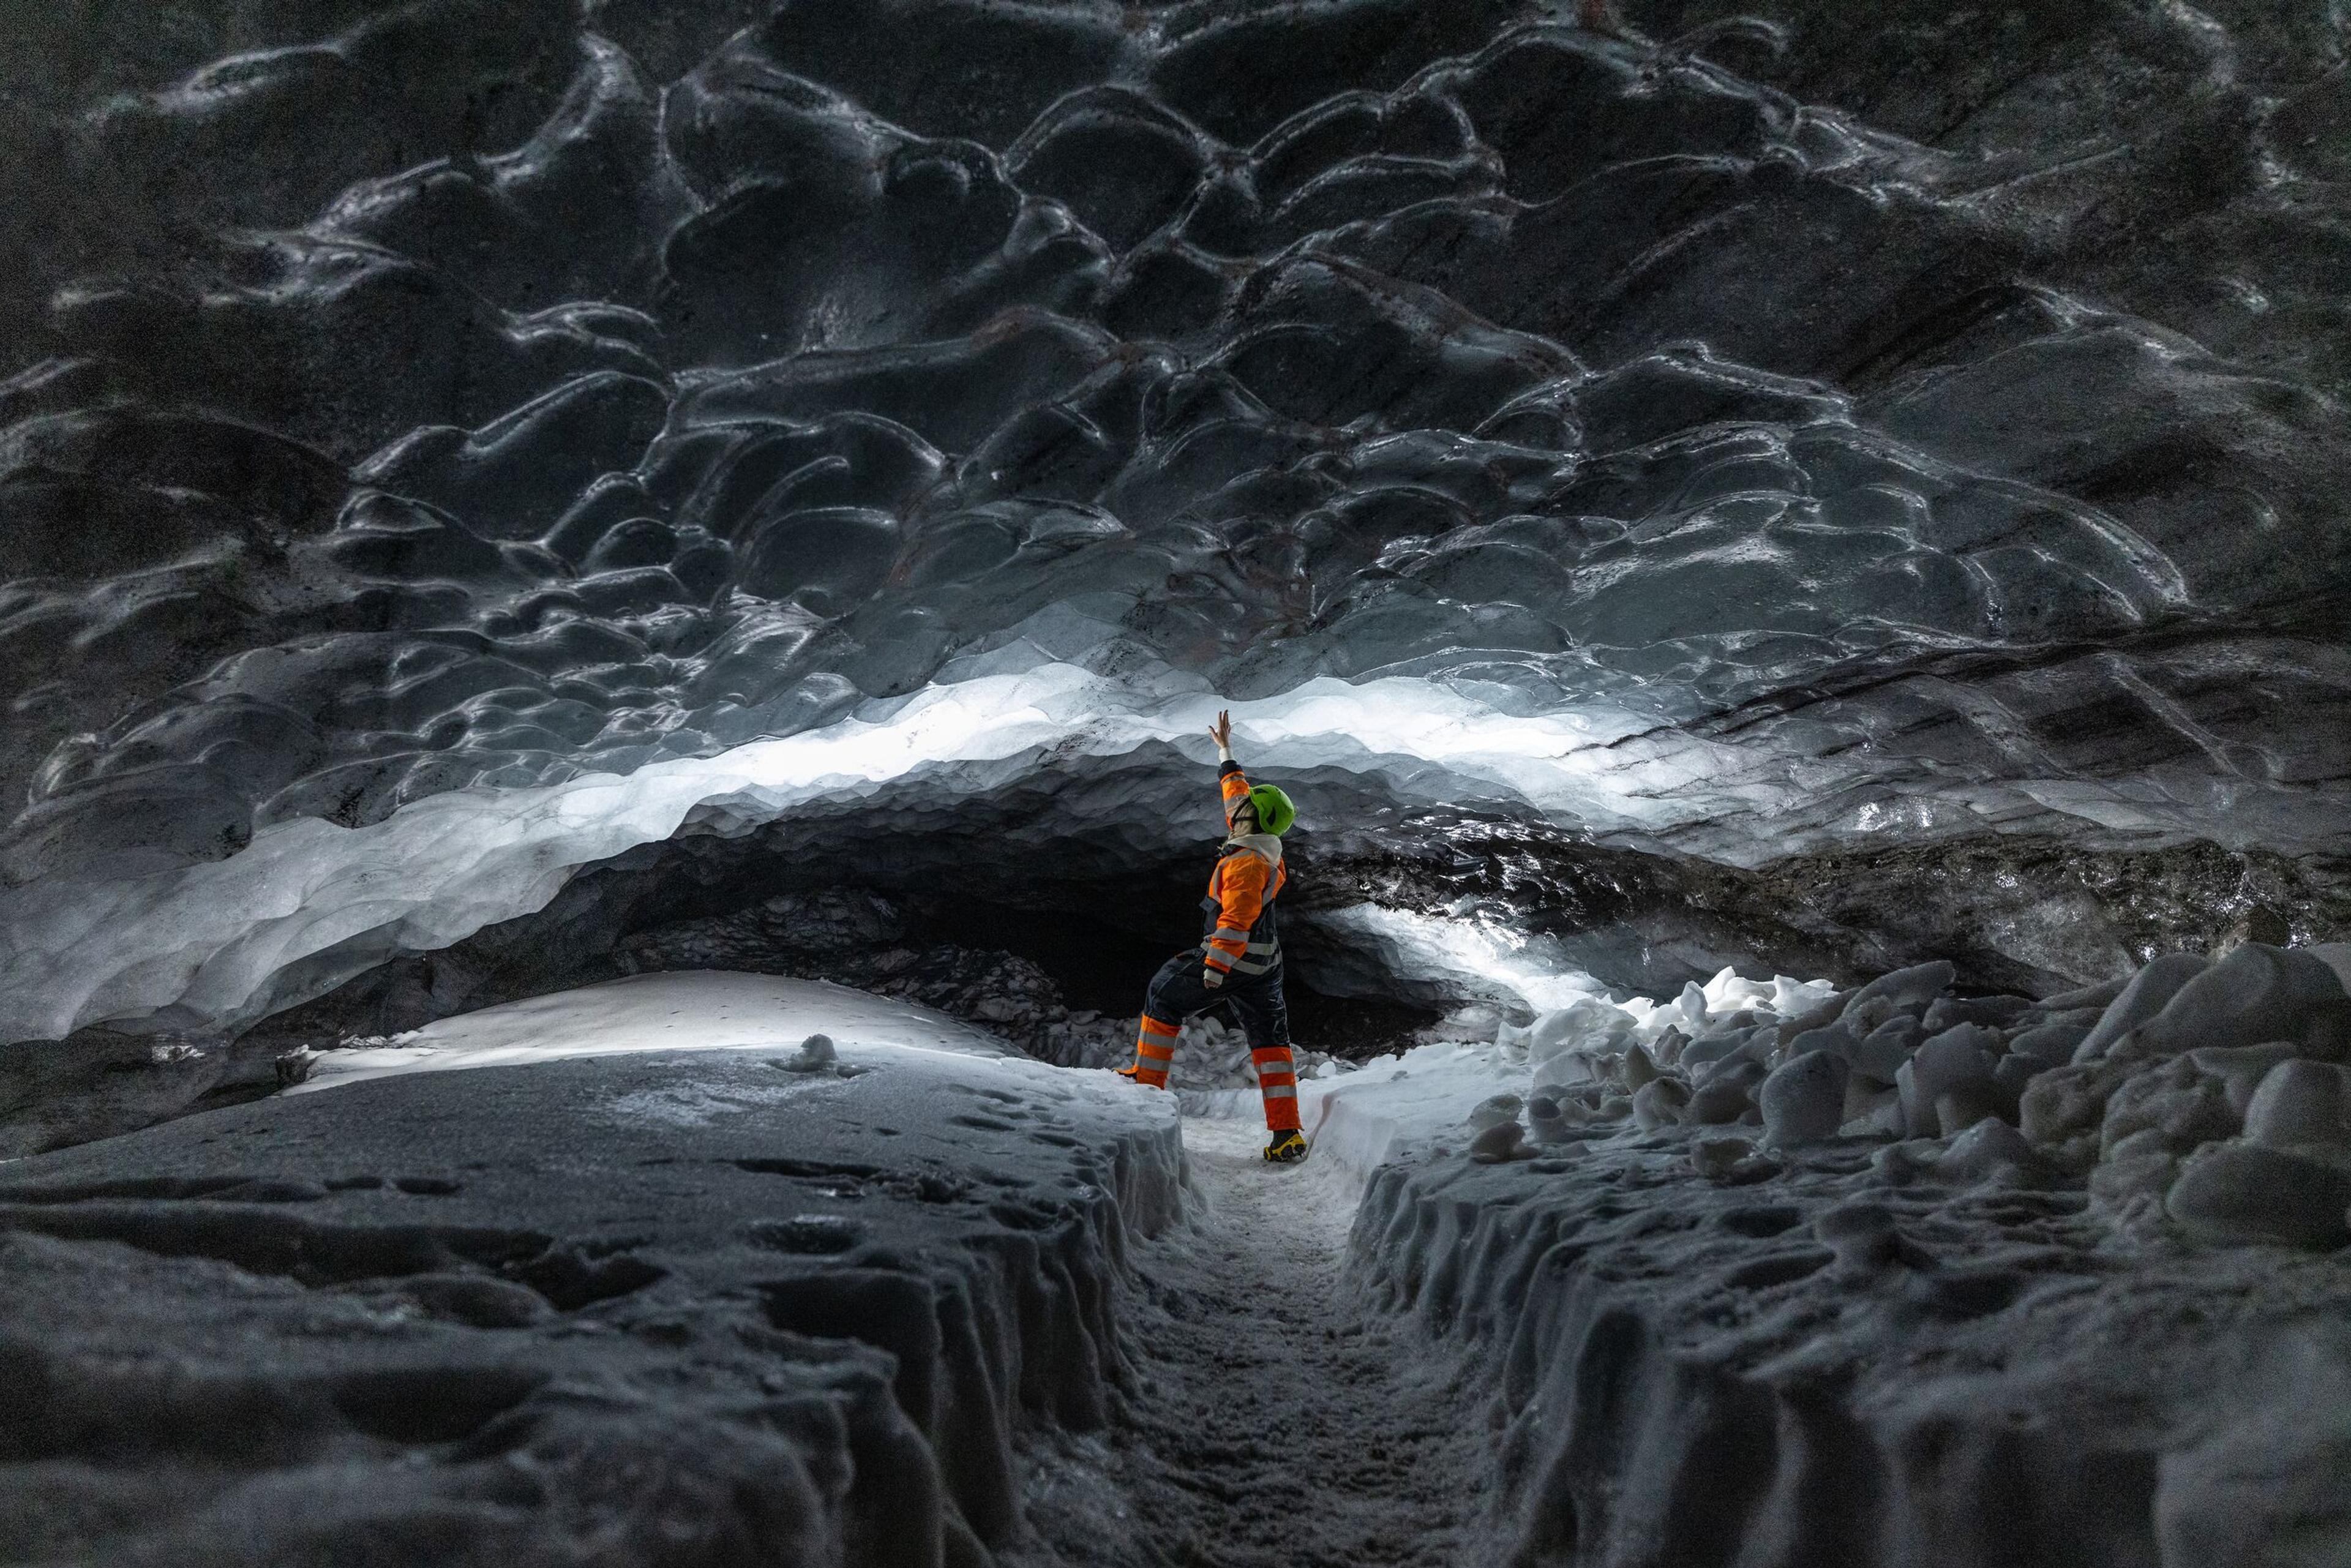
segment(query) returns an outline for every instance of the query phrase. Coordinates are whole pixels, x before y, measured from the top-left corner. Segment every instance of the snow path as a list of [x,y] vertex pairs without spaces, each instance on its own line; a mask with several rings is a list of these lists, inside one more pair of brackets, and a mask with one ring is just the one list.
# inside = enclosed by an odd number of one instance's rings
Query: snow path
[[[1426,1337],[1414,1320],[1380,1311],[1348,1276],[1349,1234],[1363,1195],[1363,1173],[1406,1145],[1457,1127],[1477,1100],[1522,1082],[1526,1069],[1485,1051],[1442,1044],[1411,1052],[1395,1071],[1311,1083],[1301,1107],[1317,1144],[1301,1166],[1268,1166],[1251,1090],[1248,1115],[1183,1119],[1194,1200],[1187,1221],[1130,1247],[1136,1284],[1121,1304],[1144,1379],[1123,1420],[1102,1436],[1033,1432],[1025,1490],[1041,1558],[1015,1548],[996,1554],[1006,1568],[1455,1568],[1486,1560],[1486,1496],[1493,1468],[1492,1404],[1455,1348]],[[870,1068],[911,1056],[952,1058],[967,1072],[1062,1074],[1010,1055],[997,1038],[924,1009],[829,984],[715,970],[643,975],[446,1019],[382,1045],[323,1052],[297,1097],[378,1077],[647,1053],[777,1051],[820,1030],[836,1038],[844,1061]],[[695,1079],[613,1100],[634,1120],[699,1128],[836,1080],[713,1090]],[[1160,1097],[1120,1087],[1143,1108]]]
[[[1454,1568],[1483,1559],[1485,1481],[1493,1467],[1486,1400],[1455,1351],[1370,1304],[1345,1276],[1349,1231],[1362,1192],[1356,1173],[1321,1155],[1298,1167],[1269,1167],[1259,1156],[1266,1133],[1250,1121],[1186,1118],[1183,1134],[1199,1201],[1194,1225],[1135,1249],[1141,1287],[1128,1307],[1147,1379],[1129,1427],[1091,1456],[1106,1469],[1087,1499],[1063,1476],[1031,1485],[1032,1518],[1073,1562],[1281,1568]],[[1092,1552],[1072,1552],[1071,1527],[1086,1531]]]

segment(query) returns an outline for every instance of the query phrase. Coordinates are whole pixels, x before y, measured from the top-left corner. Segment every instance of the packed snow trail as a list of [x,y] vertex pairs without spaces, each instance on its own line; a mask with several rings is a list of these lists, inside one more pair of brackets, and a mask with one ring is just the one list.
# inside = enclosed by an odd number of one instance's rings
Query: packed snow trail
[[1289,1168],[1268,1166],[1259,1156],[1266,1133],[1251,1120],[1186,1119],[1184,1135],[1199,1206],[1195,1224],[1136,1249],[1138,1289],[1127,1308],[1146,1377],[1130,1430],[1031,1474],[1032,1520],[1070,1562],[1205,1568],[1459,1568],[1490,1559],[1482,1525],[1494,1447],[1480,1398],[1455,1351],[1365,1301],[1345,1277],[1348,1235],[1360,1197],[1357,1176],[1327,1156]]

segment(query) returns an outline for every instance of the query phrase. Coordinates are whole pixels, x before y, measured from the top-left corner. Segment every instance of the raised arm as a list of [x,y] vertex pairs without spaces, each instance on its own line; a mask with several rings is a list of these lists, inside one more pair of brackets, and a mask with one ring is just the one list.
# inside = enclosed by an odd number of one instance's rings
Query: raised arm
[[1228,711],[1220,711],[1217,720],[1208,732],[1217,744],[1219,756],[1219,787],[1223,816],[1229,832],[1233,814],[1238,805],[1248,798],[1251,786],[1229,751],[1230,724]]

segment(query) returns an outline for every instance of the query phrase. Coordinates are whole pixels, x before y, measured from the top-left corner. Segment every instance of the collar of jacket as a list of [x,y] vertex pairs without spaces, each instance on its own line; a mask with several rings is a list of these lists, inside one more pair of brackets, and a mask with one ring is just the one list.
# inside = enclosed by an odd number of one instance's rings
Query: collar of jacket
[[1259,832],[1228,837],[1224,842],[1224,850],[1242,849],[1257,854],[1271,867],[1279,868],[1282,862],[1282,841],[1276,835]]

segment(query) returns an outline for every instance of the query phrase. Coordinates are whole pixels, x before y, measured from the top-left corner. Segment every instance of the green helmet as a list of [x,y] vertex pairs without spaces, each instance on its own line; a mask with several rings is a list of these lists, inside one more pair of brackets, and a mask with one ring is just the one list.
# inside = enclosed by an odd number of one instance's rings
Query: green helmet
[[1296,816],[1295,807],[1286,793],[1279,788],[1269,785],[1259,785],[1252,788],[1247,799],[1254,810],[1260,831],[1280,835],[1292,824]]

